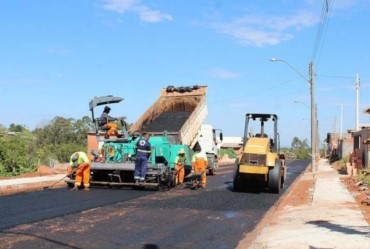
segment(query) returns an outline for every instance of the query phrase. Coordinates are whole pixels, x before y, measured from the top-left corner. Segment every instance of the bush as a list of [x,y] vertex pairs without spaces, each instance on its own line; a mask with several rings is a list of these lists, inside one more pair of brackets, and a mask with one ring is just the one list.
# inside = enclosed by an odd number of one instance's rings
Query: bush
[[27,139],[23,137],[17,136],[12,137],[6,137],[0,139],[0,175],[5,176],[13,176],[28,172],[32,172],[36,170],[37,166],[37,160],[35,156],[32,152],[33,146],[29,146],[33,143]]
[[234,159],[238,156],[236,155],[235,151],[231,148],[227,148],[229,149],[222,149],[219,151],[219,155],[221,159],[222,158],[226,155],[228,155],[229,158]]

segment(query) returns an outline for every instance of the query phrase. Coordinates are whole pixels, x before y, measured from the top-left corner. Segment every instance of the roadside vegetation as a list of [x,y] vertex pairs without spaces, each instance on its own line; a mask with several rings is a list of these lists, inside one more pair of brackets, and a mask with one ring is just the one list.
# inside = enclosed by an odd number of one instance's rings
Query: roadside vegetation
[[[93,129],[91,117],[85,116],[81,119],[64,118],[57,116],[47,124],[31,131],[22,125],[16,124],[12,124],[7,128],[0,124],[0,176],[15,176],[24,173],[36,171],[38,165],[45,165],[49,166],[56,162],[67,162],[71,154],[76,151],[86,151],[87,147],[87,132]],[[291,159],[308,159],[310,150],[306,139],[302,141],[297,136],[292,140],[291,148],[282,148],[283,152]],[[231,148],[219,150],[220,159],[226,155],[231,159],[235,159],[238,154]]]
[[291,146],[290,148],[283,148],[281,149],[288,159],[301,159],[305,160],[309,159],[311,151],[311,149],[308,144],[308,140],[307,139],[301,140],[297,137],[294,137],[292,141]]
[[38,165],[49,165],[53,162],[67,162],[71,154],[76,151],[86,151],[87,145],[86,133],[91,129],[92,122],[90,117],[86,116],[81,119],[68,119],[61,117],[56,117],[50,122],[43,127],[39,127],[32,131],[28,130],[25,126],[12,124],[7,128],[0,126],[0,176],[13,176],[28,172],[32,172],[36,170]]

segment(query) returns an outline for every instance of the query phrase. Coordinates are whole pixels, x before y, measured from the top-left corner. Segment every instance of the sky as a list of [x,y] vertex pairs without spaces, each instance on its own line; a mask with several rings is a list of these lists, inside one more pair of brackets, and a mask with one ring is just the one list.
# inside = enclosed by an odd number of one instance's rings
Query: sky
[[[279,130],[282,146],[290,147],[293,137],[310,141],[311,123],[311,103],[309,65],[313,63],[313,94],[318,116],[320,143],[324,141],[328,132],[344,132],[356,126],[356,75],[359,75],[359,124],[370,124],[370,116],[363,113],[364,108],[370,107],[370,47],[369,22],[370,0],[256,0],[252,1],[232,0],[66,0],[43,1],[39,0],[0,0],[0,124],[6,127],[13,123],[23,125],[32,130],[48,123],[56,116],[79,119],[91,115],[88,105],[93,96],[113,95],[123,97],[124,101],[112,107],[111,116],[126,116],[129,123],[135,122],[158,98],[161,89],[170,85],[179,86],[208,85],[207,95],[208,115],[205,122],[223,130],[223,136],[243,136],[245,113],[273,113],[279,115]],[[277,58],[281,60],[273,62],[270,58]]]

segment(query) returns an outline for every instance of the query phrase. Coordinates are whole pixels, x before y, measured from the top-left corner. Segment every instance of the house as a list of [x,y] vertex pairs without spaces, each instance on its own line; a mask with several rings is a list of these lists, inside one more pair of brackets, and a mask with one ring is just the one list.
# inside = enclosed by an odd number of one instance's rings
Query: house
[[222,143],[218,144],[220,150],[221,149],[227,149],[232,148],[236,154],[242,153],[241,152],[243,144],[243,138],[241,137],[223,137],[223,139]]

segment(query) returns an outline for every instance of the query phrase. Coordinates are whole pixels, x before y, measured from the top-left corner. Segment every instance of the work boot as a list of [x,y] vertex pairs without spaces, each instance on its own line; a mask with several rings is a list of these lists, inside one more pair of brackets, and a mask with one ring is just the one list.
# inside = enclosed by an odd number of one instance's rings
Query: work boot
[[140,177],[136,176],[134,176],[135,184],[138,184],[140,179]]
[[91,189],[88,187],[86,188],[85,186],[84,191],[89,191]]

